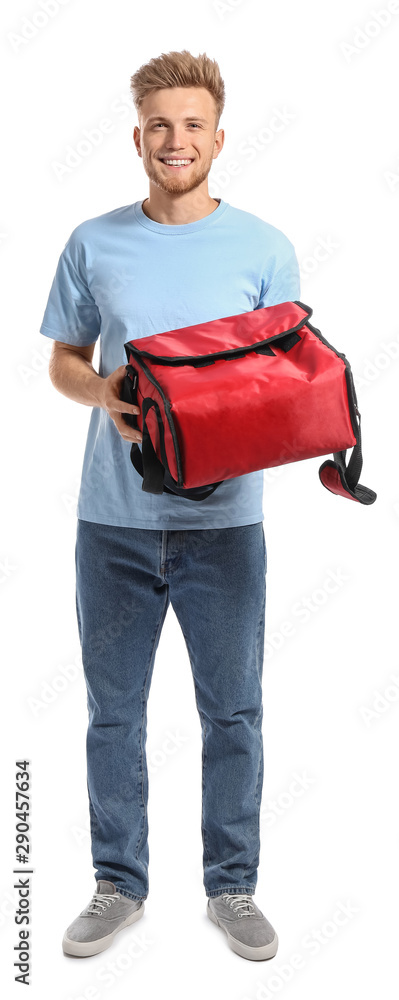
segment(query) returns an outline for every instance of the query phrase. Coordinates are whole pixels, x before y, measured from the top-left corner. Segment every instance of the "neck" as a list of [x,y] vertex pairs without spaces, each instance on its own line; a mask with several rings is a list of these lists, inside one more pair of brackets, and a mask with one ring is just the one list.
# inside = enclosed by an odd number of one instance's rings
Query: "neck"
[[216,210],[219,204],[218,200],[210,197],[207,191],[201,193],[199,188],[184,194],[170,194],[150,185],[150,195],[142,202],[142,209],[145,215],[153,221],[167,225],[182,225],[197,221],[207,216]]

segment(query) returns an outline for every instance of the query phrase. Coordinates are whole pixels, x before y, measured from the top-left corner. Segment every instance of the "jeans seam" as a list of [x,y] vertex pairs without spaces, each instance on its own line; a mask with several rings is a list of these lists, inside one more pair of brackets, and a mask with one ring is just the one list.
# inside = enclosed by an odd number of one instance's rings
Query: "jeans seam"
[[256,887],[255,885],[245,886],[246,887],[234,886],[230,885],[225,887],[221,889],[209,890],[205,892],[208,897],[214,897],[224,894],[222,893],[235,894],[242,894],[253,895],[255,891]]
[[204,818],[205,779],[207,762],[206,745],[206,740],[207,728],[204,714],[200,708],[197,695],[197,684],[195,676],[195,663],[193,651],[188,638],[185,632],[181,621],[179,620],[180,627],[182,631],[186,644],[191,664],[197,710],[203,725],[202,744],[202,798],[201,821],[201,829],[205,854],[204,863],[206,864],[211,861],[207,842]]
[[142,825],[140,835],[136,847],[136,861],[139,848],[141,846],[147,814],[147,808],[144,799],[144,789],[143,784],[144,770],[143,766],[144,750],[142,739],[143,735],[143,726],[146,707],[145,691],[150,671],[155,658],[157,641],[160,634],[168,607],[168,592],[166,591],[164,606],[159,620],[155,635],[153,640],[152,651],[147,669],[141,694],[142,706],[140,733],[140,751],[141,749],[140,764],[141,794],[143,808]]
[[[138,896],[131,893],[123,887],[118,885],[118,883],[114,882],[116,888],[121,894],[121,895],[126,897],[135,901],[143,900],[147,898],[147,896]],[[97,879],[99,880],[98,876]]]

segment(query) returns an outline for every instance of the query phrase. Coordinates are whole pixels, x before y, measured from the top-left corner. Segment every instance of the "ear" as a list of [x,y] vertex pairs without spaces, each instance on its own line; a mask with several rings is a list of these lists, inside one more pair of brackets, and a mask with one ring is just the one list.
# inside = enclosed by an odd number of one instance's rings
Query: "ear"
[[225,134],[223,129],[219,129],[215,134],[214,145],[214,154],[213,159],[217,158],[223,147]]
[[140,145],[140,128],[137,126],[135,126],[133,132],[133,138],[136,149],[139,156],[142,156]]

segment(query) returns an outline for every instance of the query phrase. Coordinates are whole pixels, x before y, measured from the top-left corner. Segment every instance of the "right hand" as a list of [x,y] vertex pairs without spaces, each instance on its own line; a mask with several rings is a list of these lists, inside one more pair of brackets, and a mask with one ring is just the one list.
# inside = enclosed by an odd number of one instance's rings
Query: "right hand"
[[120,399],[120,395],[124,378],[126,374],[126,365],[121,365],[107,377],[102,380],[100,396],[100,405],[109,415],[113,421],[118,431],[124,440],[136,443],[142,443],[142,434],[140,430],[129,426],[124,419],[122,413],[130,413],[136,415],[140,413],[140,408],[135,405],[127,403]]

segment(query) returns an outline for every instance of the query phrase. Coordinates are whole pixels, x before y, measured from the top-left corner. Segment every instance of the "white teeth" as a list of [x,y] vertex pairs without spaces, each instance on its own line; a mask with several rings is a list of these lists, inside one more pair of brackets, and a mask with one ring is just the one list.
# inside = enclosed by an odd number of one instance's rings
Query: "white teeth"
[[184,165],[188,164],[192,161],[190,160],[163,160],[166,164],[171,165]]

